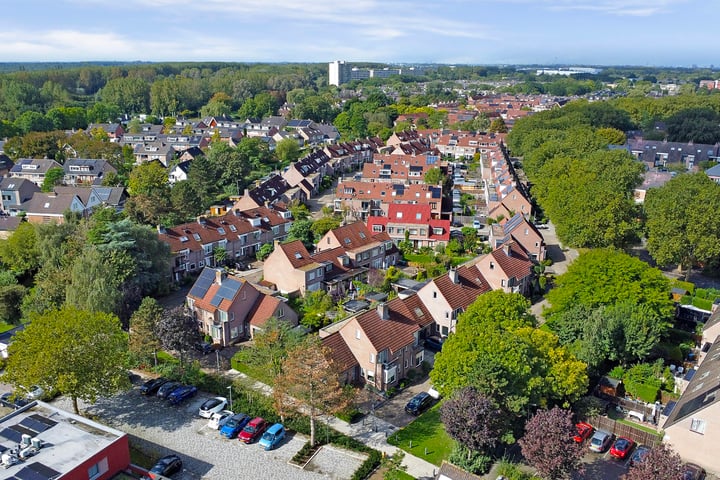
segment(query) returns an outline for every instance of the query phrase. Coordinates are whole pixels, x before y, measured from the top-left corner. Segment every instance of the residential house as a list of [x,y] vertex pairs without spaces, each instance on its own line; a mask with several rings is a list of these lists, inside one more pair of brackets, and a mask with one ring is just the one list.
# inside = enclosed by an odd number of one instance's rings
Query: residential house
[[434,480],[482,480],[483,477],[472,474],[454,465],[443,460],[439,470]]
[[6,154],[2,153],[0,147],[0,177],[5,176],[9,174],[11,168],[13,167],[14,163]]
[[74,195],[81,201],[85,208],[85,211],[89,213],[96,207],[103,204],[103,201],[100,194],[90,187],[64,186],[57,186],[53,188],[53,193],[56,195]]
[[519,293],[527,296],[531,290],[533,274],[533,263],[522,248],[514,240],[505,243],[499,248],[480,258],[475,264],[477,268],[490,285],[493,290],[501,289],[507,293]]
[[309,154],[290,165],[283,173],[282,176],[290,187],[297,187],[306,182],[307,182],[311,191],[307,194],[307,198],[314,196],[319,192],[323,176],[334,174],[330,162],[330,158],[322,149]]
[[383,269],[396,264],[398,257],[396,249],[387,234],[380,233],[372,234],[363,222],[354,222],[329,231],[320,239],[316,246],[316,251],[320,252],[342,247],[350,259],[351,264],[356,268],[363,267],[377,269]]
[[192,160],[186,160],[176,164],[169,168],[168,175],[168,182],[172,185],[178,182],[183,181],[188,179],[188,175],[190,167]]
[[[643,176],[643,181],[641,185],[635,188],[634,193],[635,202],[639,204],[643,203],[648,190],[661,187],[676,175],[674,172],[665,172],[657,171],[657,169],[653,169],[645,172]],[[711,171],[714,167],[707,170],[706,173],[710,178],[719,183],[720,183],[720,169],[717,169],[718,177],[716,179],[711,176]]]
[[374,139],[358,140],[351,142],[344,142],[332,145],[326,145],[323,150],[331,159],[331,163],[335,172],[349,172],[353,170],[357,170],[365,163],[372,162],[374,153],[383,146],[383,141],[375,137]]
[[285,239],[292,224],[292,217],[289,211],[276,207],[272,208],[266,207],[258,207],[243,211],[235,210],[218,217],[199,217],[196,221],[169,228],[158,226],[158,238],[168,244],[173,255],[172,268],[173,281],[179,281],[187,274],[201,270],[206,266],[216,266],[216,251],[223,251],[223,261],[230,264],[250,258],[255,258],[255,254],[263,244]]
[[262,293],[246,280],[226,274],[223,269],[205,267],[187,295],[187,306],[190,313],[197,322],[201,332],[212,337],[214,343],[227,346],[251,336],[251,322],[255,321],[255,326],[261,328],[270,317],[282,318],[297,326],[297,314],[281,299],[267,299],[268,295]]
[[439,157],[432,154],[412,155],[387,154],[383,155],[374,155],[372,163],[363,164],[361,181],[368,182],[381,182],[411,184],[418,184],[425,183],[424,177],[428,170],[432,168],[441,168],[441,163]]
[[458,316],[481,295],[491,290],[491,286],[476,265],[463,265],[452,269],[447,273],[433,279],[418,291],[417,296],[425,306],[434,322],[430,335],[438,334],[444,337],[455,331]]
[[22,217],[2,215],[0,215],[0,239],[5,240],[15,231],[23,220]]
[[65,173],[63,181],[66,185],[100,185],[108,174],[112,173],[116,174],[117,170],[107,161],[102,159],[90,159],[68,158],[65,162],[63,166]]
[[704,171],[706,172],[705,173],[709,178],[715,182],[720,184],[720,164],[717,164]]
[[12,178],[23,178],[31,181],[41,188],[46,174],[51,168],[63,168],[60,164],[54,160],[50,159],[32,159],[24,158],[19,160],[10,170],[9,175]]
[[376,308],[364,312],[347,320],[338,331],[348,348],[353,354],[359,366],[359,377],[369,386],[382,393],[397,385],[410,371],[419,369],[424,359],[424,350],[420,342],[420,327],[414,311],[408,308],[403,299],[397,298],[389,302],[378,304]]
[[521,214],[517,213],[513,217],[506,219],[502,222],[491,225],[489,239],[490,246],[495,250],[508,242],[514,241],[525,251],[529,258],[537,262],[545,261],[546,255],[546,248],[543,236],[535,226],[531,223]]
[[334,366],[338,372],[338,379],[341,384],[355,384],[359,383],[361,378],[360,371],[360,365],[338,330],[326,336],[321,336],[322,345],[328,349]]
[[93,186],[92,189],[99,198],[103,206],[114,207],[116,211],[121,212],[124,210],[125,203],[128,198],[127,190],[123,187],[115,187]]
[[79,197],[73,193],[50,193],[36,192],[31,199],[25,202],[18,209],[24,211],[27,221],[33,223],[56,223],[61,224],[65,222],[64,212],[71,212],[78,213],[83,215],[87,213],[87,209]]
[[408,241],[412,242],[414,248],[429,247],[434,248],[439,245],[446,245],[450,239],[450,221],[432,218],[431,207],[426,204],[389,204],[387,216],[367,216],[367,227],[373,234],[377,233],[386,232],[391,239],[396,245],[400,242],[405,240],[407,231]]
[[291,187],[285,179],[281,175],[275,174],[271,174],[252,189],[245,189],[244,193],[235,203],[233,208],[239,210],[244,210],[262,206],[268,206],[279,203],[289,204],[294,201],[304,202],[308,198],[304,190],[297,187]]
[[456,159],[461,159],[470,160],[477,154],[485,154],[500,147],[503,144],[504,134],[478,134],[471,132],[462,132],[460,131],[441,135],[434,144],[441,154],[445,156],[451,156]]
[[387,216],[390,204],[426,204],[430,206],[432,218],[440,218],[442,210],[442,187],[422,184],[413,184],[409,185],[365,182],[359,181],[340,181],[337,187],[333,204],[335,212],[342,213],[347,216],[365,221],[368,216]]
[[0,181],[0,209],[3,215],[8,215],[15,216],[21,209],[21,205],[31,199],[35,193],[40,192],[40,187],[33,182],[23,178],[2,178]]
[[91,135],[95,131],[99,129],[106,134],[111,142],[119,142],[124,135],[125,131],[122,125],[118,123],[95,123],[87,126],[86,132]]
[[686,388],[677,401],[668,403],[661,414],[661,426],[665,433],[662,441],[667,444],[686,461],[698,464],[710,471],[716,473],[720,472],[720,458],[717,454],[717,444],[720,440],[720,342],[716,336],[697,369],[690,370],[686,378],[692,373]]
[[160,141],[156,141],[154,142],[147,142],[136,144],[134,147],[133,153],[135,157],[135,163],[139,165],[140,164],[156,160],[160,162],[164,167],[168,167],[175,157],[175,151],[172,146]]
[[641,139],[628,139],[627,148],[635,157],[649,168],[667,168],[669,164],[682,165],[689,171],[696,170],[701,163],[709,161],[717,162],[720,158],[720,144],[702,144],[660,141],[645,140]]
[[355,267],[345,249],[341,247],[334,248],[310,254],[300,240],[285,243],[276,242],[274,250],[264,262],[264,280],[273,284],[282,294],[299,294],[303,296],[309,291],[324,290],[337,299],[345,298],[353,288],[352,280],[365,280],[368,268],[364,267]]

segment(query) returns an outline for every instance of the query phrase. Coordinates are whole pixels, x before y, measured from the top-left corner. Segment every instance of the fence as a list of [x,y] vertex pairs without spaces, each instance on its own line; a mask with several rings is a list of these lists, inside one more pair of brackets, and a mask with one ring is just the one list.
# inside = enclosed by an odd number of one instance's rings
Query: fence
[[661,444],[661,434],[648,432],[632,425],[622,423],[607,417],[598,416],[591,418],[589,423],[594,426],[598,430],[603,430],[618,436],[628,437],[638,443],[653,447]]

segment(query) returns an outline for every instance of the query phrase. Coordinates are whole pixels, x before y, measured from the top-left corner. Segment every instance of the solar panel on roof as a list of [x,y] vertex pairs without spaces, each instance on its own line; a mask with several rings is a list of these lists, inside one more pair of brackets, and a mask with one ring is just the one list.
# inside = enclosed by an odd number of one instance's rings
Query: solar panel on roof
[[32,436],[35,436],[35,432],[32,430],[22,425],[18,424],[8,427],[12,430],[14,430],[20,433],[21,435],[24,434]]
[[35,462],[24,467],[14,475],[21,480],[51,480],[60,476],[61,473],[39,462]]
[[55,426],[58,422],[54,421],[49,418],[39,414],[33,414],[28,417],[32,418],[37,421],[44,424],[49,428]]
[[1,437],[5,438],[14,442],[20,442],[21,438],[22,438],[22,434],[16,431],[9,428],[6,428],[1,431],[0,432],[0,437]]
[[26,427],[35,432],[35,434],[40,433],[48,429],[49,427],[43,423],[39,422],[31,417],[25,417],[19,424]]
[[203,270],[193,286],[189,294],[199,298],[203,298],[214,281],[215,279],[215,271],[210,269],[203,269]]

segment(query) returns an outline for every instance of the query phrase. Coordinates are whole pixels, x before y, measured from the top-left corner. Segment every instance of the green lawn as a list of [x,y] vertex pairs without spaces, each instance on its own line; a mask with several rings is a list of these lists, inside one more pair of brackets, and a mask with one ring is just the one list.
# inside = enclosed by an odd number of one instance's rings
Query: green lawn
[[404,255],[405,259],[409,262],[414,262],[422,264],[429,263],[434,261],[434,255],[430,254],[425,255],[417,254],[408,254]]
[[259,381],[268,385],[272,385],[274,382],[272,371],[266,366],[257,366],[242,362],[238,359],[236,353],[236,356],[232,358],[231,363],[232,368],[242,373],[255,380]]
[[5,322],[0,322],[0,333],[3,333],[12,329],[16,327],[16,325],[4,323]]
[[[448,458],[452,450],[454,442],[447,434],[440,419],[440,404],[438,404],[411,423],[388,438],[388,443],[397,446],[409,453],[439,466],[443,460]],[[409,445],[412,440],[412,449]],[[424,454],[427,448],[427,455]]]

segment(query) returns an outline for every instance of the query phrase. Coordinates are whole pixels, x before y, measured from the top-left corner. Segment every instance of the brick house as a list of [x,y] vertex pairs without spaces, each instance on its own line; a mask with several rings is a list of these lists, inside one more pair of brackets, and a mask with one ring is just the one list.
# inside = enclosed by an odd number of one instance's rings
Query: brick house
[[367,227],[373,234],[385,231],[395,244],[405,240],[405,232],[409,233],[408,240],[412,242],[414,248],[427,247],[434,248],[438,245],[447,245],[450,239],[450,221],[432,218],[430,206],[426,204],[389,204],[387,216],[371,216],[367,218]]
[[383,269],[396,264],[399,256],[389,236],[384,233],[371,233],[363,222],[354,222],[329,231],[320,239],[316,246],[316,252],[322,252],[340,247],[344,249],[353,267],[358,268],[363,267],[377,269]]
[[519,293],[527,296],[531,289],[533,274],[533,263],[522,248],[514,241],[504,243],[501,247],[482,257],[475,263],[476,267],[494,290],[500,289],[508,293]]
[[521,214],[517,212],[514,216],[499,224],[493,224],[490,229],[489,243],[494,250],[509,242],[514,241],[525,250],[531,260],[538,262],[545,260],[546,256],[546,248],[543,236],[535,226],[531,223]]

